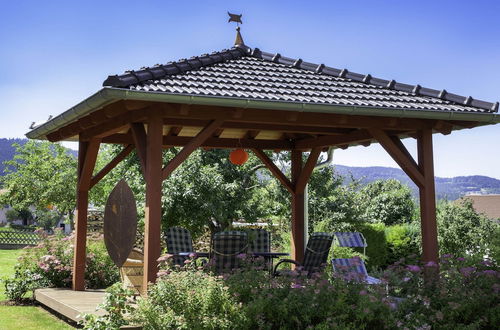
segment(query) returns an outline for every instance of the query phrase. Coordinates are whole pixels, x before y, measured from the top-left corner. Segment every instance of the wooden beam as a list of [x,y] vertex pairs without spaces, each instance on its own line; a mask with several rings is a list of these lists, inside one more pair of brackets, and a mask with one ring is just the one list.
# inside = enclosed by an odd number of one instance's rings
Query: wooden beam
[[[66,139],[76,135],[80,135],[83,131],[97,125],[105,123],[111,118],[122,114],[130,110],[125,101],[119,101],[108,105],[101,109],[79,119],[63,127],[58,130],[47,135],[48,141],[54,142]],[[89,136],[84,135],[83,139],[89,139],[95,136]]]
[[424,185],[424,177],[421,172],[417,164],[402,143],[391,137],[385,132],[381,130],[377,129],[369,129],[370,134],[376,139],[391,156],[419,188]]
[[[293,148],[293,144],[289,141],[277,140],[244,139],[228,138],[215,138],[211,137],[202,142],[201,147],[218,148],[247,148],[249,149],[254,148],[275,150],[273,149],[290,150]],[[168,136],[163,138],[163,144],[167,146],[185,146],[190,143],[193,138],[191,137]]]
[[302,169],[295,185],[295,193],[299,193],[303,194],[305,187],[307,184],[316,164],[322,149],[321,147],[317,147],[312,149],[310,153],[307,161],[303,169]]
[[295,190],[293,185],[291,182],[285,175],[274,163],[264,152],[263,150],[255,148],[251,149],[255,154],[267,167],[270,171],[278,180],[289,192],[293,194]]
[[138,157],[140,161],[142,170],[144,177],[146,176],[146,172],[147,146],[147,137],[145,129],[143,123],[131,123],[130,128],[135,147],[136,147]]
[[143,289],[146,290],[149,283],[154,283],[156,279],[156,275],[158,271],[158,264],[157,260],[160,256],[161,250],[160,238],[161,228],[161,206],[162,184],[161,176],[162,174],[162,146],[163,124],[159,115],[151,115],[148,120],[146,162],[146,170],[145,174],[146,188],[145,221],[144,242],[144,266]]
[[[295,125],[273,124],[265,124],[242,122],[227,121],[220,127],[223,129],[243,129],[262,130],[295,133],[300,133],[317,134],[330,135],[345,134],[351,132],[353,129],[345,128],[319,127],[315,126],[301,126]],[[208,124],[209,120],[197,119],[175,118],[164,118],[164,125],[179,126],[204,127]]]
[[[215,106],[197,105],[191,105],[189,108],[189,119],[204,119],[206,120],[231,118],[230,122],[241,122],[265,124],[281,124],[289,122],[290,118],[296,118],[292,126],[311,126],[341,128],[366,128],[375,127],[381,129],[395,129],[391,124],[391,117],[381,117],[354,115],[345,115],[311,112],[300,112],[275,110],[271,111],[263,109],[245,109],[244,113],[238,118],[234,118],[234,115],[239,108],[219,107]],[[156,109],[161,109],[164,118],[182,118],[186,119],[186,115],[182,114],[178,105],[159,103],[150,104]],[[408,118],[399,118],[397,128],[401,130],[415,130],[425,127],[427,120]]]
[[371,141],[373,137],[368,131],[364,130],[357,130],[350,133],[343,135],[322,136],[315,138],[310,138],[299,140],[295,142],[295,148],[300,149],[319,147],[335,146],[356,143]]
[[432,132],[430,128],[419,131],[417,139],[418,159],[419,165],[424,177],[423,185],[419,187],[420,197],[421,228],[422,238],[422,256],[424,263],[433,262],[437,264],[439,260],[439,251],[437,231],[436,212],[435,186],[434,179],[433,151]]
[[100,145],[100,139],[91,139],[86,146],[85,157],[83,161],[83,165],[81,168],[78,184],[78,191],[88,191],[90,188],[90,184],[95,165]]
[[102,138],[119,132],[124,129],[128,128],[128,125],[134,122],[138,122],[145,119],[148,111],[132,111],[109,119],[105,122],[94,127],[88,129],[81,132],[80,137],[82,140],[86,140],[97,137]]
[[[295,190],[291,195],[292,220],[291,222],[292,232],[291,249],[292,259],[293,259],[301,263],[303,260],[305,248],[305,243],[304,236],[305,232],[304,211],[304,196],[303,192],[297,193]],[[302,152],[298,150],[292,150],[291,155],[291,164],[292,184],[296,186],[300,177],[300,173],[302,172]]]
[[95,175],[92,178],[90,182],[90,188],[91,188],[95,185],[103,178],[124,159],[127,157],[134,148],[134,146],[130,144],[129,144],[116,156],[105,166]]
[[[214,120],[198,133],[195,137],[191,138],[189,143],[185,144],[184,148],[172,159],[169,162],[162,170],[162,180],[164,180],[185,160],[194,150],[203,145],[204,142],[220,127],[223,122],[222,118],[221,119]],[[169,139],[174,137],[168,137]]]

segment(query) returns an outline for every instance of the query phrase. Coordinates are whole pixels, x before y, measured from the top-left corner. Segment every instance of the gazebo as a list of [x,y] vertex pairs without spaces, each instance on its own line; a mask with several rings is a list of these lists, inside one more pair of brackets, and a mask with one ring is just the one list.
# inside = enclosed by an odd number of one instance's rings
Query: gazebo
[[[197,148],[243,148],[252,150],[291,194],[292,258],[301,260],[304,253],[304,190],[321,153],[331,147],[344,149],[353,146],[380,143],[419,188],[420,200],[423,260],[438,262],[438,254],[433,159],[433,133],[449,134],[454,130],[499,123],[498,104],[415,85],[411,85],[304,61],[262,51],[245,45],[239,31],[233,48],[108,77],[103,84],[103,88],[80,103],[27,133],[27,138],[79,142],[76,229],[73,281],[73,290],[84,290],[88,197],[89,190],[133,150],[139,155],[146,184],[146,201],[144,255],[144,284],[155,281],[160,247],[162,182]],[[108,164],[93,175],[100,143],[123,144],[123,150]],[[291,176],[287,177],[266,154],[265,151],[291,151]],[[174,146],[184,147],[168,164],[162,164],[162,149]],[[417,139],[418,159],[414,160],[400,139],[409,137]],[[304,164],[303,153],[310,153]]]

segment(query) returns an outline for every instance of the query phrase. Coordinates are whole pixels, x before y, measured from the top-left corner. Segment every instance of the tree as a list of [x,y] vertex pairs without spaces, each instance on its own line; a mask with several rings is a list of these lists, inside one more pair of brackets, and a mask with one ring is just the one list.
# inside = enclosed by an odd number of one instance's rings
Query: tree
[[[265,215],[263,199],[256,197],[264,192],[261,183],[257,180],[256,172],[261,166],[257,158],[251,154],[248,162],[241,166],[231,164],[228,159],[229,150],[218,150],[196,150],[172,174],[168,179],[163,182],[162,197],[162,221],[164,228],[177,225],[187,227],[194,236],[203,233],[207,227],[213,232],[224,230],[235,220],[254,221]],[[140,217],[144,217],[145,184],[137,154],[133,153],[114,169],[97,185],[91,191],[92,200],[98,205],[104,205],[108,195],[118,181],[122,178],[126,180],[136,197]],[[112,146],[101,148],[96,168],[102,166],[116,155],[122,148]],[[179,152],[179,148],[171,148],[163,152],[163,159],[164,165]]]
[[47,142],[29,141],[24,145],[14,144],[16,153],[13,159],[5,162],[5,175],[2,179],[3,187],[6,191],[0,198],[1,203],[10,205],[16,209],[26,209],[32,206],[43,212],[50,207],[61,216],[67,216],[71,221],[76,203],[75,199],[76,191],[76,174],[77,162],[74,156],[68,153],[67,149],[60,145]]
[[438,237],[441,254],[450,254],[463,255],[466,253],[475,254],[482,258],[483,255],[487,253],[487,249],[495,242],[495,236],[499,231],[499,224],[474,211],[472,200],[466,199],[460,202],[441,201],[438,205],[437,210]]
[[401,224],[411,222],[413,216],[415,211],[415,203],[412,196],[410,188],[399,181],[394,179],[388,180],[378,180],[368,184],[359,191],[359,203],[364,206],[365,211],[363,216],[369,221],[374,222],[381,222],[387,225]]
[[33,216],[31,212],[28,208],[22,208],[18,210],[13,208],[7,211],[5,215],[8,221],[11,222],[21,219],[23,221],[23,225],[26,226],[29,224],[29,221],[33,220]]

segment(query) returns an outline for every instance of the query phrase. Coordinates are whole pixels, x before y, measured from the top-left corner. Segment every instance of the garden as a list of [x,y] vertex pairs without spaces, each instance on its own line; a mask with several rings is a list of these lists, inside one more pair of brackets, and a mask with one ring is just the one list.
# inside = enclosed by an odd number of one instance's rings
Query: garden
[[[83,324],[86,329],[109,329],[128,324],[140,324],[146,329],[254,329],[287,329],[291,328],[344,329],[372,328],[443,329],[457,328],[478,329],[497,328],[500,323],[500,271],[498,261],[500,257],[499,224],[475,212],[470,202],[439,201],[437,215],[441,258],[438,277],[423,276],[439,266],[420,263],[420,237],[419,212],[410,189],[396,180],[378,181],[365,185],[338,175],[332,166],[313,172],[309,187],[309,232],[357,231],[363,233],[368,243],[365,255],[362,250],[333,246],[328,259],[357,256],[363,257],[371,275],[383,280],[380,285],[367,285],[350,279],[349,274],[334,273],[330,264],[321,272],[306,275],[299,267],[284,276],[273,277],[257,262],[241,254],[242,268],[228,274],[218,274],[194,259],[189,259],[183,267],[173,266],[168,255],[163,257],[157,283],[150,286],[146,299],[136,296],[121,285],[118,270],[109,257],[99,231],[88,236],[85,288],[107,288],[107,296],[102,306],[108,313],[103,317],[87,315]],[[233,228],[233,222],[265,223],[272,236],[272,250],[290,252],[290,213],[288,194],[262,167],[257,159],[251,157],[245,165],[238,167],[229,164],[225,150],[200,151],[195,152],[164,184],[162,227],[181,226],[189,229],[198,247],[207,247],[212,233]],[[74,208],[74,170],[68,170],[66,154],[45,142],[29,142],[24,147],[19,146],[17,159],[10,164],[13,169],[1,182],[9,191],[1,196],[2,201],[20,209],[34,205],[40,214],[51,214],[71,221]],[[42,228],[37,230],[39,245],[15,251],[16,255],[3,269],[13,269],[13,273],[4,272],[2,284],[8,302],[0,308],[17,308],[30,303],[33,290],[42,287],[71,287],[74,237],[57,230],[50,235]],[[133,154],[120,164],[92,190],[91,201],[96,208],[101,207],[118,179],[125,178],[135,194],[140,217],[144,214],[144,185],[137,156]],[[113,147],[103,147],[97,162],[105,164],[120,151]],[[282,152],[273,160],[286,169],[288,154]],[[177,151],[173,148],[164,152],[165,161],[173,157]],[[37,167],[37,173],[33,173],[33,165],[41,161],[49,165]],[[57,194],[62,190],[68,191],[67,195]]]

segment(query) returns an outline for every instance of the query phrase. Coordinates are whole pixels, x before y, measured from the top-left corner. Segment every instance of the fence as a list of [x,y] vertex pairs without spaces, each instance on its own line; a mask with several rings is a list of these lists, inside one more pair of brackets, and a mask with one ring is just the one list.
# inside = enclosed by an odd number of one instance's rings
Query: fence
[[16,248],[29,245],[38,245],[40,238],[36,233],[32,232],[10,231],[0,231],[0,248]]

